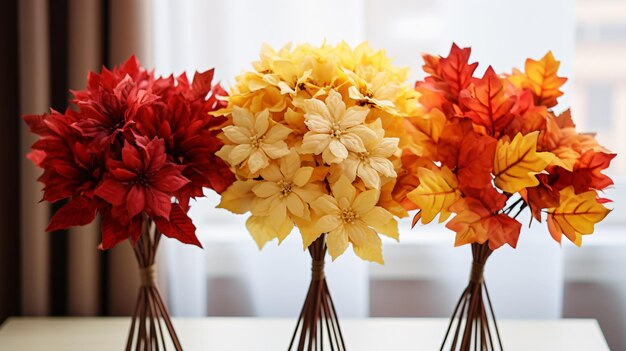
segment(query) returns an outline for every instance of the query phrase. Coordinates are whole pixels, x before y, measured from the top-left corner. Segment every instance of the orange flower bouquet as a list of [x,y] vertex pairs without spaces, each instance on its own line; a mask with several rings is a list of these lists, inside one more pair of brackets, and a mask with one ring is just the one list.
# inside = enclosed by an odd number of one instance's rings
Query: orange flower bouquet
[[228,108],[216,113],[228,115],[220,137],[225,144],[217,154],[232,167],[238,179],[222,195],[220,207],[239,214],[251,213],[245,225],[260,248],[273,239],[284,240],[296,226],[301,234],[304,249],[308,248],[312,258],[312,281],[289,348],[305,349],[322,348],[325,343],[335,350],[344,350],[345,346],[334,307],[324,275],[324,259],[327,251],[334,261],[351,245],[355,254],[364,260],[383,263],[380,234],[398,240],[398,227],[394,216],[407,216],[407,211],[391,197],[401,167],[400,157],[402,148],[415,146],[402,117],[413,113],[411,106],[417,107],[417,93],[405,83],[407,70],[394,67],[383,51],[374,51],[365,43],[353,49],[343,43],[335,46],[287,46],[278,51],[264,46],[259,61],[253,63],[254,70],[240,74],[228,98]]
[[453,216],[445,226],[456,233],[455,245],[472,244],[473,262],[469,282],[454,311],[442,347],[454,350],[486,349],[494,349],[494,339],[501,350],[502,345],[483,275],[484,265],[492,252],[506,243],[515,249],[522,225],[516,219],[521,212],[528,208],[534,220],[540,222],[547,217],[547,226],[554,240],[560,243],[563,235],[579,247],[584,235],[592,234],[596,223],[600,222],[610,211],[604,205],[608,200],[599,196],[598,192],[613,184],[610,178],[601,173],[615,156],[597,143],[593,134],[578,134],[568,110],[558,115],[553,111],[566,79],[556,75],[559,64],[550,52],[538,61],[527,59],[524,71],[515,70],[510,74],[499,75],[489,66],[481,79],[473,76],[478,63],[469,63],[470,49],[453,46],[448,57],[424,55],[426,78],[415,85],[425,112],[423,117],[411,119],[422,140],[422,151],[416,155],[405,151],[403,162],[411,171],[401,178],[395,197],[409,208],[419,209],[412,222],[430,223],[438,214],[440,223]]

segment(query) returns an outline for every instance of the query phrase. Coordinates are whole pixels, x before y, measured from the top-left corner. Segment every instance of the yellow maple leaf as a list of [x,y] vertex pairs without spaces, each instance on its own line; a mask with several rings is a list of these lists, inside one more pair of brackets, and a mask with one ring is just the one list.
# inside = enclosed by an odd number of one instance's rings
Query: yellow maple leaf
[[456,177],[448,167],[444,166],[440,169],[432,170],[425,168],[418,168],[418,176],[420,180],[420,185],[412,191],[407,194],[408,199],[416,204],[421,211],[417,216],[421,216],[421,220],[423,224],[430,223],[439,213],[439,223],[444,222],[450,215],[449,207],[460,197],[460,193],[458,189],[458,183]]
[[558,207],[548,209],[548,227],[551,234],[557,242],[561,242],[561,235],[563,234],[578,246],[582,245],[582,235],[592,234],[594,230],[594,225],[604,219],[610,211],[596,200],[597,195],[595,191],[589,191],[575,195],[574,187],[570,186],[560,191],[560,202]]
[[557,72],[561,62],[556,60],[551,52],[548,52],[542,59],[538,61],[531,59],[527,59],[525,65],[525,73],[528,79],[528,82],[536,98],[536,104],[551,107],[557,104],[557,98],[564,93],[558,89],[567,81],[567,78],[557,77]]
[[494,159],[494,165],[495,185],[504,191],[510,193],[514,193],[528,187],[534,187],[540,183],[534,175],[542,171],[549,165],[555,156],[549,152],[536,152],[538,134],[540,132],[536,131],[525,135],[518,133],[511,142],[501,139],[498,142]]

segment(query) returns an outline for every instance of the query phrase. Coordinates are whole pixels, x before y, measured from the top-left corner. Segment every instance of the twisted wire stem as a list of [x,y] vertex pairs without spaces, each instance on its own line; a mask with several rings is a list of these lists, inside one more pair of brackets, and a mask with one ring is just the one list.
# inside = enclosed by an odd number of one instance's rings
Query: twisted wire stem
[[325,239],[325,234],[323,234],[310,245],[309,250],[312,260],[312,276],[308,291],[293,334],[289,345],[288,350],[307,351],[322,351],[327,346],[332,351],[345,351],[346,349],[337,314],[327,283],[324,273],[324,260],[327,249]]
[[455,307],[443,340],[440,351],[448,350],[453,351],[490,351],[503,350],[501,338],[486,283],[484,281],[484,265],[493,251],[485,244],[475,244],[472,247],[473,262],[468,283]]
[[[173,345],[174,350],[179,351],[183,349],[174,328],[169,313],[156,284],[156,271],[155,258],[161,235],[156,229],[155,225],[151,219],[144,215],[141,234],[137,242],[133,247],[136,258],[138,262],[141,285],[139,291],[125,350],[146,351],[154,351],[167,350],[167,345]],[[166,343],[167,339],[172,343]]]

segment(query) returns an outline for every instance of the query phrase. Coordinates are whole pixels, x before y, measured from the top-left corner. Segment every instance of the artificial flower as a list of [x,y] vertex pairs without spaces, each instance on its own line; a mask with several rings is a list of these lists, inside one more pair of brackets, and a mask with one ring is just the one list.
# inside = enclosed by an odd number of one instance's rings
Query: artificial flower
[[[305,249],[323,234],[333,259],[342,254],[351,241],[356,254],[366,260],[382,262],[382,245],[379,234],[397,237],[397,225],[392,216],[406,216],[407,212],[394,197],[395,188],[406,186],[395,181],[398,174],[406,174],[404,163],[399,161],[404,147],[418,149],[416,131],[408,119],[419,112],[417,94],[406,82],[407,70],[393,66],[384,51],[373,49],[365,43],[353,49],[344,42],[334,45],[288,45],[276,51],[264,44],[259,60],[253,63],[253,69],[239,75],[229,94],[227,107],[214,112],[214,115],[225,115],[227,120],[219,137],[225,144],[217,154],[231,166],[238,179],[223,193],[219,206],[238,214],[251,213],[245,225],[260,248],[275,238],[280,243],[297,227]],[[319,226],[328,221],[328,215],[337,208],[346,208],[346,200],[359,218],[352,224],[342,224],[333,228]],[[271,139],[272,147],[269,151],[259,148],[253,151],[250,138],[256,140],[272,127],[280,131],[280,138]],[[328,199],[336,208],[313,206],[320,199]],[[259,118],[263,119],[263,127],[256,129]],[[344,196],[349,189],[353,189],[354,196]]]
[[362,153],[367,151],[364,145],[365,141],[369,142],[376,137],[375,133],[364,124],[369,109],[363,107],[355,106],[346,109],[346,105],[337,91],[331,90],[328,94],[325,103],[317,99],[310,99],[304,100],[303,105],[305,123],[309,130],[304,136],[302,144],[302,149],[304,153],[322,154],[324,162],[328,164],[341,162],[347,158],[350,152],[355,153]]
[[582,243],[582,236],[592,233],[595,225],[610,212],[604,205],[608,200],[599,197],[598,193],[614,183],[603,173],[615,155],[599,145],[593,135],[578,133],[568,111],[556,116],[553,110],[566,79],[557,75],[559,64],[550,52],[540,60],[527,59],[524,71],[514,70],[510,75],[499,75],[489,66],[482,78],[473,77],[477,64],[469,61],[471,50],[453,45],[448,57],[424,56],[427,77],[414,85],[421,94],[419,99],[426,113],[410,119],[424,137],[420,155],[403,155],[403,160],[413,164],[405,167],[410,173],[402,175],[396,196],[407,209],[419,209],[413,222],[429,223],[439,214],[440,223],[455,215],[445,226],[456,232],[455,245],[475,243],[487,244],[492,251],[506,244],[516,248],[522,224],[515,218],[525,209],[529,209],[533,219],[541,222],[547,215],[549,232],[559,244],[563,234],[578,246]]
[[224,162],[215,156],[215,152],[222,147],[217,128],[227,120],[222,116],[212,116],[208,113],[224,108],[225,104],[219,97],[227,94],[218,84],[212,84],[213,70],[196,74],[191,82],[185,76],[161,78],[141,67],[135,58],[131,57],[123,64],[110,70],[105,68],[99,73],[90,72],[86,89],[74,92],[73,102],[77,108],[43,115],[31,115],[23,117],[33,133],[38,134],[41,138],[33,144],[29,158],[44,171],[39,181],[44,183],[44,200],[54,202],[67,199],[66,203],[54,214],[46,230],[51,231],[91,223],[100,213],[102,234],[101,249],[108,249],[129,238],[136,243],[141,233],[141,223],[145,217],[151,217],[160,232],[179,241],[200,246],[195,234],[195,226],[187,215],[190,199],[201,196],[205,187],[221,192],[234,182],[235,176]]
[[332,186],[332,196],[326,194],[312,202],[311,206],[320,218],[315,225],[315,232],[322,233],[328,233],[327,243],[330,256],[334,259],[343,253],[348,248],[348,243],[352,243],[355,253],[363,259],[383,263],[380,238],[376,234],[377,232],[393,238],[398,239],[398,232],[397,223],[390,212],[376,205],[379,199],[379,191],[375,189],[367,190],[357,194],[357,190],[346,177],[342,177]]
[[281,124],[271,124],[271,122],[269,110],[264,110],[254,115],[245,109],[235,107],[232,113],[233,125],[225,127],[223,129],[225,139],[231,144],[226,145],[220,150],[216,154],[233,166],[246,166],[249,170],[253,174],[268,166],[270,159],[277,159],[288,154],[289,150],[287,145],[284,140],[291,132],[292,130]]

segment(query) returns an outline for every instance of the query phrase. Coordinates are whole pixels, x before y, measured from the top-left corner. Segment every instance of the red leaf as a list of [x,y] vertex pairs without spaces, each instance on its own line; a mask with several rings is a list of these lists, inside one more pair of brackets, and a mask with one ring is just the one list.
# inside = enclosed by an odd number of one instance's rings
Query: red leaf
[[197,72],[196,73],[193,78],[193,82],[191,87],[191,91],[193,98],[205,98],[212,88],[212,82],[214,75],[214,68],[209,70],[201,73]]
[[497,214],[499,215],[490,216],[482,219],[481,223],[487,230],[488,240],[488,244],[491,250],[495,250],[505,244],[509,244],[512,248],[516,248],[521,229],[521,223],[505,214]]
[[576,172],[585,172],[589,174],[590,180],[590,187],[594,189],[601,190],[609,186],[614,184],[611,178],[601,173],[605,169],[609,167],[611,160],[617,155],[602,152],[598,152],[591,150],[587,150],[581,157],[579,161],[576,165]]
[[485,187],[491,187],[493,163],[497,141],[489,136],[479,134],[473,131],[465,135],[459,147],[460,148],[457,168],[457,175],[460,187],[463,188],[468,187],[481,189]]
[[94,193],[98,196],[114,206],[118,206],[122,205],[126,201],[126,197],[128,190],[128,185],[117,181],[113,179],[106,179],[96,188]]
[[83,196],[73,198],[66,204],[58,210],[55,213],[46,229],[49,232],[68,228],[74,226],[81,226],[92,222],[96,215],[96,207],[93,200]]
[[202,246],[195,234],[196,227],[194,225],[191,220],[178,204],[173,204],[169,217],[169,221],[162,217],[155,217],[154,220],[158,230],[168,237],[176,239],[185,244],[192,244],[202,248]]
[[460,103],[468,110],[467,114],[476,124],[484,126],[492,135],[501,130],[510,122],[513,116],[509,113],[515,102],[514,97],[506,97],[501,79],[497,75],[490,65],[482,78],[473,80],[473,85],[467,89],[462,91],[460,95]]
[[461,91],[469,86],[474,72],[478,65],[477,62],[469,64],[469,59],[471,52],[471,48],[465,48],[461,49],[455,44],[453,44],[448,56],[439,60],[439,70],[442,79],[447,83],[451,100],[456,102]]

